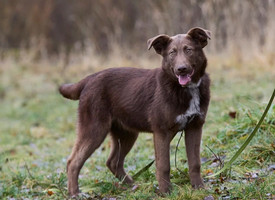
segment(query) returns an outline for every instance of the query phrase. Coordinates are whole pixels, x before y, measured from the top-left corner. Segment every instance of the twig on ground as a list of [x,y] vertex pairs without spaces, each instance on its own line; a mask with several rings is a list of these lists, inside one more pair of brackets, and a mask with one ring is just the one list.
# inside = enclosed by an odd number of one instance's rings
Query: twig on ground
[[220,169],[224,166],[224,163],[219,155],[216,154],[211,148],[206,145],[205,145],[215,157],[216,159],[217,160],[218,160],[220,164],[219,163]]
[[175,157],[175,166],[178,171],[182,174],[184,174],[184,172],[180,170],[177,166],[177,153],[179,144],[183,134],[183,131],[182,131],[179,139],[176,146]]

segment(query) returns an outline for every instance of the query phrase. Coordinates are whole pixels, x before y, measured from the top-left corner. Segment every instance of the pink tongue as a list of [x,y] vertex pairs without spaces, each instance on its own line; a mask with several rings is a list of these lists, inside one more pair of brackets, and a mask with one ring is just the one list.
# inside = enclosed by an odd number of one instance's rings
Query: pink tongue
[[191,81],[191,78],[186,75],[185,76],[179,75],[178,80],[180,85],[184,86],[185,85]]

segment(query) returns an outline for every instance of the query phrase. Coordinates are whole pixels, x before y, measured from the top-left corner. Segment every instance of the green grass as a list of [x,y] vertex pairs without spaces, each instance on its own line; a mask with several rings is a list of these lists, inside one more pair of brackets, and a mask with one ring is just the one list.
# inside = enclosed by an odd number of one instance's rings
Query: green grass
[[[66,199],[67,191],[66,185],[67,179],[65,171],[66,161],[71,151],[75,137],[75,130],[77,102],[65,100],[57,92],[57,83],[63,82],[63,78],[55,67],[28,66],[18,63],[13,63],[6,67],[0,67],[0,188],[0,199]],[[164,197],[157,194],[157,184],[154,165],[138,177],[134,188],[121,184],[109,171],[105,165],[106,160],[110,151],[110,142],[108,137],[102,146],[87,161],[82,169],[79,182],[83,193],[82,197],[99,199],[103,198],[130,199],[202,199],[207,196],[212,196],[216,199],[227,197],[231,199],[270,199],[275,198],[275,173],[268,167],[275,164],[275,108],[274,103],[259,131],[245,150],[229,170],[220,177],[205,179],[206,189],[193,190],[190,185],[183,139],[179,146],[177,165],[182,172],[177,171],[174,165],[174,155],[179,134],[176,136],[171,145],[171,180],[173,184],[173,190],[171,194]],[[201,151],[201,156],[204,161],[202,165],[202,174],[205,178],[209,173],[217,171],[219,167],[213,152],[225,162],[231,158],[253,129],[260,117],[274,88],[274,74],[267,70],[256,69],[252,66],[246,67],[253,67],[252,73],[249,69],[234,67],[230,70],[222,68],[210,68],[212,80],[212,97],[204,133]],[[132,176],[154,159],[153,143],[151,134],[140,134],[139,138],[126,159],[125,168]],[[76,80],[85,74],[80,72],[76,76],[70,75],[69,80]],[[234,119],[228,115],[229,111],[235,111],[238,116]]]

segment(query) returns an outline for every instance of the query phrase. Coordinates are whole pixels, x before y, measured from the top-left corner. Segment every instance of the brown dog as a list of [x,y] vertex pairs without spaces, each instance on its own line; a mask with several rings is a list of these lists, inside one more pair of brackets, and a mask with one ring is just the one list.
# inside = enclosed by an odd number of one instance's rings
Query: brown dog
[[106,164],[115,176],[127,183],[132,183],[133,179],[126,173],[123,166],[125,157],[135,143],[139,132],[153,132],[157,174],[160,192],[169,192],[170,186],[170,143],[178,131],[184,130],[190,177],[192,186],[196,188],[204,186],[200,173],[200,145],[202,130],[208,107],[210,96],[209,86],[211,81],[205,71],[207,60],[202,49],[207,45],[207,40],[210,39],[210,32],[200,28],[193,28],[186,34],[181,34],[171,37],[167,35],[160,35],[148,40],[148,50],[152,47],[163,57],[161,68],[151,70],[131,68],[113,68],[102,71],[89,76],[75,84],[65,84],[60,87],[60,93],[66,98],[79,101],[77,139],[67,164],[68,184],[69,195],[75,195],[79,193],[78,182],[79,173],[84,163],[101,144],[109,132],[112,139],[112,149]]

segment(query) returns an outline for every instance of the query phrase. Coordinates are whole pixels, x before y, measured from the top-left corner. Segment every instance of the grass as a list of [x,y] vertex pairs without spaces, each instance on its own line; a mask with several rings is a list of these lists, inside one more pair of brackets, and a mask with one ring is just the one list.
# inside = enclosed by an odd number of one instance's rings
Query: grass
[[[65,80],[76,81],[89,72],[100,70],[92,64],[88,67],[75,64],[71,66],[64,72],[57,64],[52,67],[47,63],[34,64],[25,60],[14,61],[10,59],[1,62],[0,73],[0,199],[65,199],[67,194],[67,179],[65,171],[66,161],[71,151],[75,137],[75,129],[77,102],[65,100],[57,92],[57,85]],[[174,155],[179,134],[173,141],[171,145],[171,180],[173,184],[173,190],[171,194],[164,197],[157,194],[157,184],[154,164],[138,178],[133,188],[122,184],[110,173],[105,165],[106,160],[110,150],[110,142],[108,137],[102,146],[87,161],[82,169],[79,181],[83,199],[88,198],[103,199],[202,199],[208,196],[212,196],[216,199],[275,199],[275,174],[273,169],[275,162],[275,105],[273,104],[271,109],[252,142],[236,161],[230,170],[218,177],[205,180],[206,188],[199,190],[193,190],[190,185],[184,144],[183,139],[179,146],[177,165],[182,172],[177,171],[174,165]],[[260,69],[256,63],[239,65],[231,62],[221,64],[214,59],[209,59],[209,70],[212,80],[212,97],[204,133],[201,151],[202,163],[202,173],[203,178],[219,169],[219,162],[225,162],[230,159],[252,131],[260,117],[274,88],[275,73],[272,66],[265,66]],[[132,176],[154,159],[153,143],[151,134],[141,134],[138,140],[126,159],[125,168]],[[236,113],[236,118],[230,117],[229,112]],[[150,66],[143,63],[143,67]],[[115,61],[121,65],[125,64]]]

